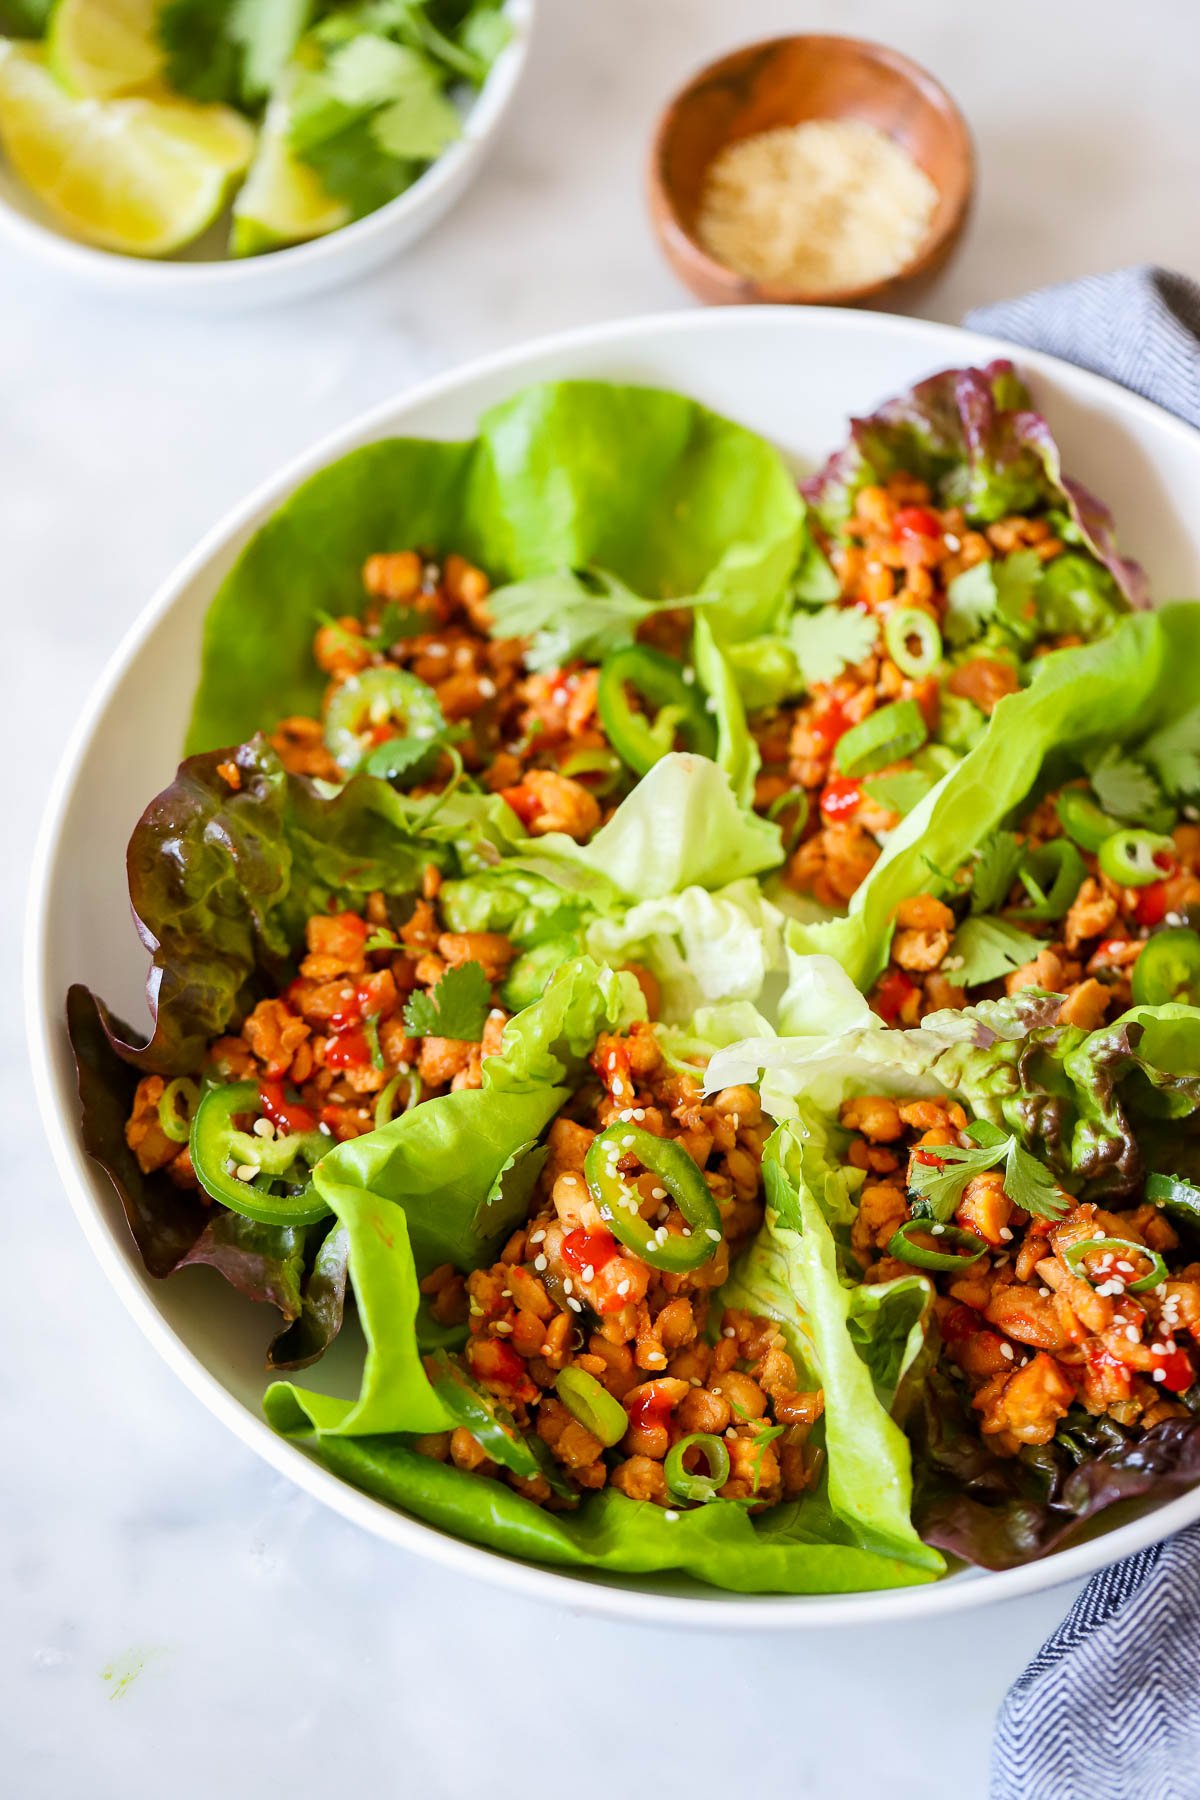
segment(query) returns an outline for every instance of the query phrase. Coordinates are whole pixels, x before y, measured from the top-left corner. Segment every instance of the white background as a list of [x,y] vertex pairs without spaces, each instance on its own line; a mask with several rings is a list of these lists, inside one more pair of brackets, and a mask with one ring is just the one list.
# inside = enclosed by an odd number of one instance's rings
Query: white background
[[659,105],[689,69],[735,43],[783,29],[834,29],[888,40],[926,64],[956,93],[976,134],[982,172],[978,206],[960,254],[921,307],[951,321],[971,305],[1092,270],[1151,259],[1200,274],[1195,202],[1200,176],[1195,84],[1200,24],[1193,0],[1006,0],[1000,8],[948,0],[542,0],[540,29],[514,115],[486,173],[452,217],[405,260],[352,290],[285,310],[211,322],[104,301],[10,255],[0,265],[0,581],[6,804],[0,1098],[6,1184],[0,1279],[0,1785],[22,1800],[87,1794],[90,1800],[248,1800],[286,1790],[445,1800],[567,1790],[578,1800],[634,1791],[837,1797],[856,1792],[975,1800],[985,1792],[991,1717],[1004,1690],[1067,1607],[1070,1590],[925,1626],[801,1637],[697,1636],[619,1627],[525,1603],[418,1564],[325,1514],[241,1449],[160,1365],[101,1280],[58,1187],[28,1093],[18,1008],[21,888],[42,799],[63,733],[118,636],[171,566],[232,502],[311,440],[388,394],[467,357],[562,327],[686,303],[659,259],[643,213],[644,149]]

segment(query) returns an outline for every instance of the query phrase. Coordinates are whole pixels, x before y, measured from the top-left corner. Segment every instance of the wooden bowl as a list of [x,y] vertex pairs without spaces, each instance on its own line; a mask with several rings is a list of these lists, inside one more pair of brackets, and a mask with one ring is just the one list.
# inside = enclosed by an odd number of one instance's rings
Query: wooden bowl
[[[705,303],[858,304],[877,301],[942,266],[965,224],[974,181],[974,156],[968,128],[954,101],[936,80],[908,58],[884,46],[841,36],[799,35],[768,40],[737,50],[700,71],[669,103],[658,125],[648,171],[650,210],[659,241],[679,278]],[[836,290],[810,292],[742,276],[714,258],[697,237],[696,222],[706,173],[717,154],[730,142],[811,120],[849,118],[875,125],[902,146],[937,188],[938,201],[924,237],[908,260],[890,277]]]

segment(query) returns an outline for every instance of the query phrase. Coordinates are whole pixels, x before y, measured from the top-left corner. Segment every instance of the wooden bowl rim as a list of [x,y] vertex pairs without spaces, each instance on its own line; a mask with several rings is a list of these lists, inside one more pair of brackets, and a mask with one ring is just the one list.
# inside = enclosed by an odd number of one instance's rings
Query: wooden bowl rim
[[[796,33],[761,39],[727,52],[702,67],[673,93],[660,114],[652,140],[647,171],[651,216],[660,240],[673,266],[695,293],[692,276],[730,301],[745,303],[847,305],[874,298],[938,265],[951,250],[963,227],[974,192],[976,172],[975,145],[964,114],[944,84],[905,53],[873,40],[840,34]],[[928,232],[903,266],[884,278],[820,293],[755,280],[741,275],[713,256],[683,223],[662,172],[664,154],[682,105],[700,88],[752,58],[792,44],[803,44],[838,54],[853,50],[891,68],[904,78],[926,104],[943,114],[958,140],[954,179],[939,188],[940,197],[950,204],[943,224]]]

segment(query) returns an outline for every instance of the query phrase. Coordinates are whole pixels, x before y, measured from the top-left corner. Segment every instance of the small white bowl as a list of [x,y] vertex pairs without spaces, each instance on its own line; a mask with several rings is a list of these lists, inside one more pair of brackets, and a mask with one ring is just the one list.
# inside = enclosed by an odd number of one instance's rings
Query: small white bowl
[[[810,468],[844,438],[847,414],[861,412],[936,369],[1011,355],[1030,378],[1072,473],[1115,507],[1123,547],[1145,564],[1158,597],[1200,594],[1200,516],[1187,502],[1200,488],[1200,433],[1124,389],[1065,363],[939,324],[842,309],[745,308],[702,310],[597,326],[502,352],[387,401],[294,461],[217,525],[161,589],[124,639],[75,726],[49,800],[33,868],[25,943],[31,1063],[44,1121],[64,1183],[86,1234],[128,1310],[183,1381],[244,1443],[323,1502],[395,1546],[557,1604],[631,1620],[719,1629],[817,1629],[933,1616],[1037,1591],[1079,1577],[1200,1519],[1200,1486],[1157,1508],[1146,1508],[1043,1560],[999,1574],[962,1570],[931,1586],[854,1594],[795,1596],[730,1594],[677,1577],[593,1576],[527,1564],[465,1543],[355,1490],[268,1427],[261,1411],[265,1345],[274,1315],[237,1298],[211,1269],[192,1269],[158,1282],[143,1269],[110,1182],[83,1151],[63,1003],[70,982],[86,981],[129,1021],[144,1021],[146,957],[130,922],[124,863],[126,839],[147,801],[173,775],[196,678],[205,609],[247,539],[305,478],[353,448],[393,434],[455,438],[470,434],[483,410],[532,381],[574,378],[627,381],[678,389],[762,432]],[[322,1364],[317,1384],[353,1391],[352,1333],[347,1329]]]
[[159,261],[120,254],[90,246],[56,229],[0,156],[0,238],[15,254],[31,253],[58,267],[64,274],[114,294],[176,307],[210,311],[234,311],[293,300],[355,279],[407,248],[442,218],[477,175],[509,107],[526,62],[537,0],[507,0],[505,12],[513,33],[465,117],[462,134],[407,191],[367,216],[309,243],[253,257],[234,259],[223,254],[226,220],[175,259]]

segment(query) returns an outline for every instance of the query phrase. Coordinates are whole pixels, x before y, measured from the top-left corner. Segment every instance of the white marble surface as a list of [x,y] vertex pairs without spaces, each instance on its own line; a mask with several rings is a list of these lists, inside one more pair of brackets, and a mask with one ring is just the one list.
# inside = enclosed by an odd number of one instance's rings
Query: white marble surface
[[0,587],[8,636],[3,717],[9,824],[0,1095],[6,1153],[0,1522],[0,1786],[24,1800],[88,1793],[92,1800],[252,1800],[283,1787],[451,1800],[566,1784],[583,1800],[661,1777],[662,1789],[828,1797],[867,1789],[912,1800],[984,1795],[991,1714],[1005,1687],[1065,1608],[1068,1592],[926,1626],[806,1638],[698,1638],[620,1627],[520,1602],[405,1559],[315,1508],[229,1438],[159,1364],[102,1281],[63,1198],[33,1117],[16,1008],[20,884],[57,741],[118,635],[166,571],[231,502],[284,459],[377,398],[471,355],[565,326],[684,303],[650,240],[639,187],[647,134],[666,90],[695,64],[734,42],[801,25],[888,39],[931,66],[958,95],[978,136],[980,201],[960,256],[922,306],[948,320],[973,303],[1095,268],[1154,258],[1197,273],[1194,196],[1200,185],[1194,87],[1200,20],[1192,0],[1162,0],[1140,13],[1118,0],[1008,0],[999,11],[942,0],[739,0],[542,0],[541,28],[515,118],[479,187],[414,256],[355,289],[281,312],[213,322],[125,310],[13,260],[0,265]]

